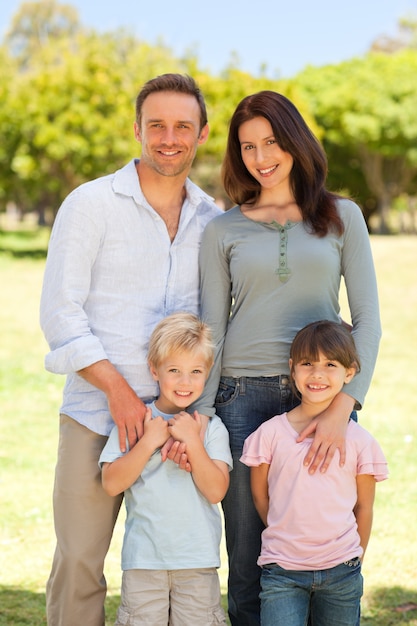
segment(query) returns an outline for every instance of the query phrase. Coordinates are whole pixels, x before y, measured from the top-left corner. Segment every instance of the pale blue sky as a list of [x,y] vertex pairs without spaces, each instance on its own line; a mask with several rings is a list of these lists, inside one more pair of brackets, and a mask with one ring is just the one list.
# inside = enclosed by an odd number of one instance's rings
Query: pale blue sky
[[[394,36],[399,18],[409,14],[417,19],[417,0],[225,0],[68,0],[78,11],[82,24],[101,30],[113,30],[118,27],[126,27],[142,39],[152,44],[161,39],[178,57],[190,48],[196,51],[201,68],[218,75],[228,64],[232,53],[237,54],[241,69],[257,75],[261,64],[266,64],[269,77],[291,77],[309,64],[319,66],[336,63],[365,53],[375,38],[384,34]],[[14,14],[20,5],[20,0],[0,0],[0,36],[4,35]]]

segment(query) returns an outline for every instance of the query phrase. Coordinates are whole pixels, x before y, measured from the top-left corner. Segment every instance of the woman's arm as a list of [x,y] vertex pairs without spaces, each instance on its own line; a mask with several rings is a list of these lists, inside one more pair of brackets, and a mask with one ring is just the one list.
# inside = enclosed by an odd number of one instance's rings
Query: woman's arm
[[312,421],[300,434],[297,439],[297,442],[301,442],[308,436],[315,432],[314,439],[304,460],[304,465],[309,467],[309,473],[313,474],[319,467],[321,472],[325,472],[330,464],[337,450],[339,450],[340,457],[339,464],[342,468],[345,462],[345,438],[349,417],[355,405],[355,399],[344,392],[340,392],[333,400],[329,407],[319,416]]
[[308,435],[315,431],[314,440],[304,462],[309,468],[309,472],[314,473],[319,467],[322,472],[326,471],[338,448],[340,452],[340,466],[345,463],[345,433],[349,417],[356,404],[362,406],[371,380],[376,360],[381,334],[377,284],[369,237],[364,218],[360,208],[350,200],[341,200],[338,204],[345,228],[341,253],[341,267],[346,287],[352,325],[352,332],[359,355],[361,370],[335,399],[327,410],[321,415],[319,420],[314,420],[300,435],[297,441],[302,441]]
[[255,507],[265,526],[267,526],[267,518],[269,507],[268,479],[269,465],[264,463],[260,465],[251,467],[251,489]]
[[211,417],[214,413],[214,404],[219,384],[221,373],[223,346],[230,314],[231,302],[231,279],[228,259],[223,247],[222,236],[222,229],[217,217],[206,225],[202,238],[199,257],[200,283],[201,317],[210,327],[215,348],[215,359],[203,392],[197,402],[188,409],[191,411],[196,410],[200,413]]

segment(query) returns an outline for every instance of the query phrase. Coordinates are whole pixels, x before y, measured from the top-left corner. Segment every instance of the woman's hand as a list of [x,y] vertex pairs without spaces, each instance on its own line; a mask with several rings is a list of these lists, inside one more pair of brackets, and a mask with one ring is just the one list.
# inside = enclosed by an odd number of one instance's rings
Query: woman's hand
[[334,399],[328,408],[316,418],[302,431],[297,439],[299,443],[314,432],[314,439],[304,460],[304,465],[309,467],[309,473],[313,475],[319,467],[321,473],[325,473],[338,449],[340,457],[339,462],[340,467],[344,466],[346,454],[345,443],[346,431],[350,415],[354,407],[355,401],[352,397],[341,391]]

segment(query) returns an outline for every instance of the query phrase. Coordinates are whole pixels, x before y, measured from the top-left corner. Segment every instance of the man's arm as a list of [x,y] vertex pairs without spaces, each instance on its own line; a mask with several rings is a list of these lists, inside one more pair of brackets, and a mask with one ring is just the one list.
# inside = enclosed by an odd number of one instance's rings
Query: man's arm
[[143,434],[143,422],[145,415],[146,406],[131,387],[126,380],[108,360],[101,360],[77,372],[82,378],[105,393],[108,403],[110,413],[119,430],[119,442],[121,451],[125,453],[126,447],[126,436],[129,443],[129,447],[133,447],[137,441]]

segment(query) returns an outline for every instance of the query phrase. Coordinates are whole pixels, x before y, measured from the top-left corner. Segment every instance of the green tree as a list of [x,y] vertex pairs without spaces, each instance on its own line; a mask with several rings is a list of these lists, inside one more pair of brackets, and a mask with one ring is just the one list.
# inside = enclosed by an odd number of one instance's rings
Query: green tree
[[44,0],[35,2],[26,2],[21,5],[12,19],[12,23],[5,37],[5,43],[12,57],[17,58],[22,66],[26,66],[44,48],[54,41],[73,38],[80,32],[81,27],[76,9],[69,4],[61,4],[53,0]]
[[[394,199],[404,192],[410,192],[413,188],[417,174],[417,91],[415,87],[417,71],[417,50],[405,49],[389,55],[381,53],[370,53],[361,59],[353,59],[335,66],[320,68],[309,68],[297,77],[297,83],[311,103],[317,121],[325,130],[324,142],[330,161],[331,180],[335,182],[334,162],[339,162],[339,168],[335,171],[340,178],[336,186],[348,188],[353,194],[362,177],[375,201],[374,207],[368,206],[368,218],[374,210],[378,212],[380,224],[379,232],[388,232],[388,213]],[[363,187],[358,191],[364,201],[364,191]]]
[[13,142],[9,141],[7,150],[0,153],[0,162],[9,163],[10,176],[7,185],[0,173],[0,185],[9,198],[21,207],[38,211],[41,217],[48,211],[56,212],[62,200],[73,188],[81,183],[114,170],[139,152],[139,147],[133,137],[134,107],[135,96],[142,83],[155,74],[178,69],[179,63],[173,60],[169,50],[140,43],[123,30],[108,34],[84,33],[71,40],[63,39],[51,42],[42,49],[26,71],[15,74],[13,86],[8,92],[3,113],[0,117],[0,132],[6,127],[13,128]]

